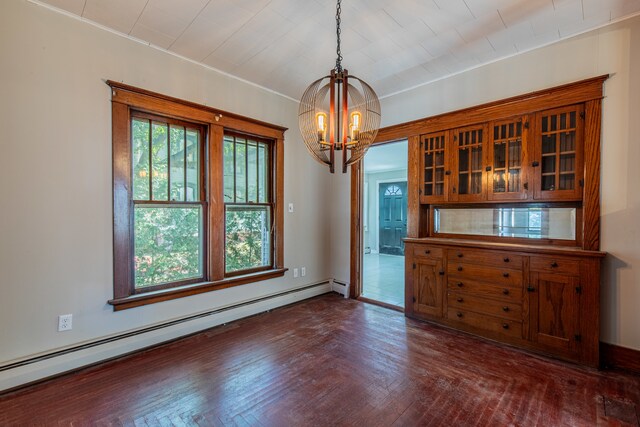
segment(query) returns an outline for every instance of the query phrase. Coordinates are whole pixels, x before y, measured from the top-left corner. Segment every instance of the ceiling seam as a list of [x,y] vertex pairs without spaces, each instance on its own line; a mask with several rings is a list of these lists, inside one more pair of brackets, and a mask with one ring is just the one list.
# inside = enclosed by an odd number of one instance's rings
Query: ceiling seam
[[198,17],[202,12],[211,2],[211,0],[208,0],[208,1],[200,10],[183,30],[173,41],[166,49],[168,52],[171,48],[193,24]]
[[134,29],[138,23],[145,10],[148,5],[150,0],[147,0],[144,6],[141,11],[136,20],[127,34],[130,35],[131,35],[131,33]]

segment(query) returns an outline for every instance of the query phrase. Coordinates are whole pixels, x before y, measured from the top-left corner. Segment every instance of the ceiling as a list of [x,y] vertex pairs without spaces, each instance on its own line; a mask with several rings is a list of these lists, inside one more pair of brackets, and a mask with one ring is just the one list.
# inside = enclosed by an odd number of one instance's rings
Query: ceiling
[[[420,85],[596,28],[640,12],[640,0],[342,0],[342,51],[344,68],[369,83],[381,97]],[[298,100],[310,82],[328,74],[336,60],[335,0],[29,0],[35,3],[46,4],[140,40],[277,92]]]
[[408,142],[406,140],[398,142],[376,145],[369,148],[364,158],[364,173],[379,173],[383,172],[404,170],[406,172],[408,161]]

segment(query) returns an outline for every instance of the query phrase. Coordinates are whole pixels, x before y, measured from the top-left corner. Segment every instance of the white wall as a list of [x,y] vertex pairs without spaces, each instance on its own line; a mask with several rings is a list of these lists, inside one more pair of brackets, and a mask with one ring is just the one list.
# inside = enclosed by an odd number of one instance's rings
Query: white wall
[[[0,218],[0,365],[154,324],[323,281],[330,278],[328,223],[324,216],[330,181],[326,170],[308,156],[297,129],[297,102],[235,79],[24,0],[3,0],[0,4],[0,128],[0,199],[2,203]],[[285,202],[295,203],[295,213],[285,213],[285,263],[287,267],[307,266],[307,277],[293,279],[291,272],[280,278],[113,313],[107,302],[112,296],[111,102],[106,78],[288,127],[285,137]],[[83,353],[0,373],[0,390],[28,381],[215,324],[312,294],[312,291],[184,325]],[[60,333],[56,330],[58,314],[74,313],[73,331]]]
[[[601,249],[609,253],[604,262],[601,305],[601,341],[640,350],[640,266],[640,166],[640,77],[640,16],[617,24],[476,69],[381,100],[383,125],[386,126],[446,112],[604,74],[612,74],[605,84],[605,98],[603,103],[602,156],[602,218]],[[334,224],[332,247],[348,245],[348,224]],[[348,192],[335,192],[336,203],[348,210]],[[344,274],[343,260],[334,257],[331,262],[335,274]],[[343,182],[334,179],[334,189],[343,189]],[[333,214],[342,217],[345,212]]]

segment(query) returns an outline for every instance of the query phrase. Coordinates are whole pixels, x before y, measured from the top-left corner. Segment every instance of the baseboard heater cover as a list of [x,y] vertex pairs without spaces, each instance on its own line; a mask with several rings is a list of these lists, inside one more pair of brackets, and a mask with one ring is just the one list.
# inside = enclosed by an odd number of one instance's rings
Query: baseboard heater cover
[[349,298],[350,284],[345,282],[339,281],[333,279],[330,281],[331,285],[332,291],[336,292],[343,296],[345,298]]
[[[74,353],[133,337],[168,328],[180,324],[204,318],[239,308],[254,305],[269,300],[326,286],[326,292],[322,292],[306,297],[305,299],[326,293],[332,291],[331,280],[328,280],[297,288],[234,304],[173,320],[112,336],[59,350],[46,353],[0,366],[0,372],[4,372]],[[149,346],[144,346],[132,352],[142,351],[147,348],[162,344],[173,340],[182,338],[182,335],[175,338],[158,342]],[[84,367],[81,365],[73,369],[57,373],[52,376],[55,376]],[[198,333],[220,324],[207,327],[192,333]],[[89,366],[95,363],[100,363],[110,359],[104,359],[85,365]],[[114,357],[116,358],[131,353],[131,352]],[[0,393],[3,393],[3,387],[0,387]],[[259,314],[261,312],[257,312],[248,316]],[[20,387],[23,385],[19,384],[16,386]],[[237,320],[247,316],[237,318]],[[264,311],[269,311],[272,309],[268,309]]]

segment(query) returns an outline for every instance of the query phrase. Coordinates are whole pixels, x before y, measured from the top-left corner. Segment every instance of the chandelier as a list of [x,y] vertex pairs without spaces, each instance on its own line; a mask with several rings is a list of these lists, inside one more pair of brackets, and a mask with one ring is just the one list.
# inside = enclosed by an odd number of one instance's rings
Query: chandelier
[[342,68],[342,58],[340,46],[341,22],[341,0],[338,0],[336,10],[337,54],[336,65],[329,75],[315,81],[305,90],[299,105],[299,127],[306,146],[315,159],[329,166],[331,174],[335,171],[336,156],[342,153],[342,172],[346,174],[347,166],[360,160],[376,137],[380,123],[381,115],[380,103],[374,90],[363,80],[348,74],[347,70]]

